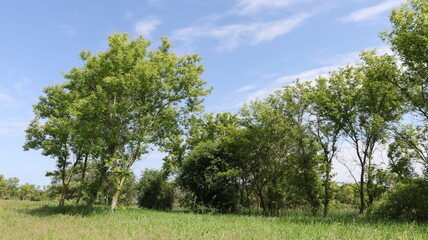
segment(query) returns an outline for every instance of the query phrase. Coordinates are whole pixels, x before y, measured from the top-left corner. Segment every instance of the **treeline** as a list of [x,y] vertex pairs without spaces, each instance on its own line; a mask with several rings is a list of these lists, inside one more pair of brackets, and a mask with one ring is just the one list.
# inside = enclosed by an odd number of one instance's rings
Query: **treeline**
[[[176,56],[170,50],[170,44],[165,38],[158,50],[148,50],[149,43],[141,37],[129,42],[126,35],[112,35],[109,39],[109,49],[97,55],[81,52],[84,67],[73,69],[64,75],[67,80],[64,84],[45,88],[45,94],[34,107],[36,117],[27,130],[25,149],[42,149],[44,155],[56,158],[58,169],[50,174],[62,184],[61,206],[69,195],[71,183],[76,184],[76,202],[85,201],[90,209],[105,190],[111,209],[115,209],[129,179],[131,166],[154,146],[167,153],[161,172],[147,171],[140,180],[138,198],[140,206],[162,209],[171,208],[173,199],[180,199],[180,205],[199,211],[234,212],[247,212],[262,211],[265,215],[278,214],[285,209],[306,209],[315,214],[321,210],[326,217],[330,208],[340,202],[341,187],[353,187],[357,193],[357,199],[347,200],[349,204],[357,204],[361,214],[368,210],[376,215],[395,218],[426,219],[428,194],[426,173],[428,164],[428,39],[428,25],[424,22],[428,15],[428,2],[424,0],[410,0],[391,14],[392,30],[383,32],[381,36],[390,45],[394,55],[376,55],[375,51],[362,52],[358,63],[340,68],[326,76],[307,82],[296,82],[277,91],[266,98],[249,103],[237,113],[203,114],[202,97],[210,92],[199,77],[203,70],[196,55]],[[333,182],[333,163],[343,151],[341,147],[345,142],[352,146],[355,164],[347,166],[356,183],[340,185]],[[375,153],[380,146],[388,146],[388,166],[382,166]],[[410,119],[415,120],[413,125],[405,124]]]
[[20,180],[18,178],[14,177],[6,179],[4,175],[0,174],[0,200],[17,200],[40,201],[47,201],[54,200],[57,192],[52,190],[51,188],[47,187],[40,188],[40,187],[33,184],[27,183],[21,185],[19,184]]

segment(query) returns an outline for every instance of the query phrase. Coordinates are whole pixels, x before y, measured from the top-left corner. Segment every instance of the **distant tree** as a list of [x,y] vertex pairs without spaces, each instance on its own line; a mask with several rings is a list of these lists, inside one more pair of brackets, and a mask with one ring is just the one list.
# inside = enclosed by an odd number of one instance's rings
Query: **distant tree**
[[6,179],[5,180],[4,175],[0,174],[0,199],[6,199],[8,195],[8,183]]
[[19,187],[19,192],[20,200],[34,200],[34,199],[37,195],[37,193],[36,186],[32,184],[26,183]]
[[7,188],[8,195],[8,199],[18,199],[19,197],[19,192],[18,194],[19,186],[19,179],[15,177],[14,177],[7,179],[8,185],[8,190]]

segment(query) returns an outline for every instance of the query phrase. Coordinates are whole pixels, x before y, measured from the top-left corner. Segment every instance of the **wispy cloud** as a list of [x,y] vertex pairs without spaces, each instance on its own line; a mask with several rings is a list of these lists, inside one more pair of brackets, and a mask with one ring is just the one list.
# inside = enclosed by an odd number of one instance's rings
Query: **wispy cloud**
[[[358,61],[361,54],[361,50],[357,51],[355,51],[342,54],[339,54],[332,57],[323,57],[315,59],[314,62],[324,65],[340,65],[353,64],[357,61]],[[388,54],[392,55],[393,53],[391,49],[388,45],[379,45],[381,46],[366,48],[363,50],[368,51],[375,49],[377,54],[380,55]]]
[[0,123],[0,136],[7,136],[19,134],[22,134],[28,125],[28,122],[16,121],[12,121],[8,122],[3,121],[1,122]]
[[13,85],[14,88],[20,91],[25,90],[28,85],[29,84],[31,83],[33,79],[31,78],[25,77],[21,77],[18,82],[17,82],[14,84]]
[[376,20],[378,16],[384,13],[389,11],[394,8],[400,6],[400,4],[404,2],[403,0],[386,0],[374,6],[357,10],[346,16],[342,18],[342,21],[347,22],[364,22],[369,21]]
[[301,24],[305,20],[311,16],[311,14],[305,13],[297,14],[291,17],[269,22],[259,22],[244,24],[234,24],[217,27],[210,26],[194,27],[190,27],[177,30],[173,32],[172,37],[174,39],[186,42],[188,44],[193,44],[195,40],[206,38],[214,39],[219,41],[218,50],[231,50],[236,48],[243,44],[252,45],[256,45],[263,42],[271,41],[289,32]]
[[237,90],[236,92],[240,93],[245,92],[246,92],[255,88],[255,86],[253,85],[246,85],[242,87]]
[[0,93],[0,106],[5,107],[15,107],[17,103],[15,99],[11,96],[3,93]]
[[[331,58],[322,59],[318,61],[320,64],[325,65],[320,67],[307,70],[294,74],[287,75],[277,78],[271,83],[264,86],[264,87],[253,92],[249,92],[245,95],[244,100],[239,102],[235,107],[239,107],[246,103],[259,99],[266,97],[270,94],[286,85],[291,85],[294,81],[298,80],[301,82],[312,81],[321,76],[328,76],[329,72],[335,71],[344,66],[348,64],[356,64],[360,59],[361,51],[348,52],[350,53],[339,54]],[[389,54],[393,54],[391,50],[387,45],[383,45],[376,48],[377,55]],[[368,48],[365,50],[371,50],[374,48]]]
[[63,33],[69,37],[71,37],[77,34],[77,32],[74,28],[67,24],[60,24],[62,25],[58,25],[59,30]]
[[276,9],[286,7],[294,3],[300,1],[294,0],[238,0],[236,7],[239,14],[243,14],[244,15],[248,14],[257,13],[263,10],[268,9]]
[[278,78],[273,82],[260,89],[254,92],[248,93],[245,97],[245,99],[237,104],[237,107],[241,106],[252,101],[266,97],[270,94],[279,89],[283,86],[291,84],[298,79],[299,81],[303,82],[307,81],[311,81],[315,79],[320,76],[326,76],[330,72],[336,70],[341,65],[333,65],[307,70],[296,74],[286,75]]
[[137,22],[134,27],[134,31],[138,34],[142,34],[147,38],[151,38],[151,33],[156,30],[158,26],[162,23],[162,20],[159,18],[155,16],[150,16],[150,17],[143,19]]
[[164,0],[149,0],[145,1],[149,4],[153,4],[151,5],[155,4],[158,4],[162,2]]

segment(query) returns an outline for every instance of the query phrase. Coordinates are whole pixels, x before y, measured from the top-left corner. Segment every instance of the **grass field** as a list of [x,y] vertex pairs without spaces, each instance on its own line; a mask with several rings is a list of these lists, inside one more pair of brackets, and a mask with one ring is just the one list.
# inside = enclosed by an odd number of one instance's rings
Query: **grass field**
[[368,221],[360,216],[355,212],[334,212],[327,218],[313,217],[303,212],[289,212],[280,217],[245,216],[233,215],[207,215],[178,212],[162,212],[133,208],[120,208],[114,213],[109,213],[107,208],[98,207],[90,214],[82,213],[81,209],[70,206],[60,209],[53,205],[47,205],[32,203],[10,202],[0,202],[0,239],[132,239],[428,239],[428,225],[413,223],[377,221]]

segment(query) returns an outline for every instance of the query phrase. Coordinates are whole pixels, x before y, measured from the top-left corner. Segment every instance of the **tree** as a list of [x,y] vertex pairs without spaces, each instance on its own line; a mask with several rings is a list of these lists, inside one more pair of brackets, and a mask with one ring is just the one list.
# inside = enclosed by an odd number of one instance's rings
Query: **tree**
[[[376,56],[374,51],[370,52],[363,52],[361,56],[362,62],[355,67],[349,66],[342,68],[337,72],[330,73],[329,84],[328,99],[332,100],[328,103],[340,113],[341,118],[339,124],[343,123],[343,132],[355,150],[360,171],[360,190],[360,213],[364,212],[366,205],[372,205],[374,198],[374,184],[373,180],[374,172],[374,154],[377,145],[388,138],[388,131],[391,130],[392,125],[400,120],[404,111],[400,94],[398,94],[392,84],[386,84],[384,79],[396,79],[401,76],[394,58],[388,55]],[[364,198],[366,192],[369,199]]]
[[323,203],[324,207],[323,212],[323,217],[327,216],[329,209],[329,204],[333,196],[331,184],[332,184],[332,176],[333,160],[336,156],[339,150],[338,146],[342,131],[344,127],[343,116],[344,112],[337,111],[334,104],[331,104],[332,99],[330,99],[331,95],[329,91],[330,86],[329,85],[328,79],[321,77],[316,80],[316,84],[310,90],[308,96],[310,103],[309,109],[311,120],[310,124],[312,132],[321,148],[322,174],[322,184],[324,189],[323,196]]
[[62,191],[59,206],[63,206],[68,193],[68,187],[72,177],[84,153],[86,142],[80,140],[77,134],[75,122],[70,112],[69,106],[73,100],[73,96],[66,91],[62,85],[55,85],[44,89],[45,96],[39,97],[39,102],[33,106],[35,117],[31,122],[29,126],[26,130],[26,142],[23,147],[26,151],[32,149],[43,149],[42,154],[56,159],[56,170],[52,172],[48,172],[46,176],[56,176],[61,179],[62,185]]
[[191,207],[195,209],[199,207],[206,208],[211,208],[221,212],[234,212],[238,209],[240,188],[239,179],[239,171],[241,159],[239,157],[239,151],[235,147],[235,132],[238,131],[237,127],[238,123],[236,115],[228,113],[222,113],[215,116],[208,114],[204,118],[194,122],[190,131],[190,135],[187,141],[189,150],[183,160],[177,164],[178,168],[177,182],[191,200]]
[[392,26],[391,30],[383,32],[381,37],[390,44],[391,48],[399,57],[405,67],[405,73],[402,78],[390,79],[385,79],[398,88],[412,108],[422,116],[426,123],[428,120],[428,41],[428,24],[427,20],[428,12],[428,2],[424,0],[408,0],[401,8],[393,10],[390,19]]
[[246,162],[247,167],[246,171],[256,194],[265,213],[277,213],[286,206],[308,205],[315,214],[319,206],[319,173],[318,168],[319,162],[317,154],[318,146],[314,137],[310,132],[307,120],[308,101],[305,96],[308,85],[297,83],[296,86],[287,86],[273,94],[263,101],[255,101],[241,110],[243,125],[248,130],[249,144],[248,150],[250,158]]
[[196,55],[187,55],[179,57],[171,52],[171,45],[166,38],[162,38],[162,45],[156,50],[148,50],[150,43],[142,37],[129,41],[127,34],[114,34],[109,37],[109,49],[94,56],[86,50],[80,54],[85,66],[78,68],[74,68],[68,73],[63,76],[69,80],[65,85],[65,89],[77,98],[71,104],[72,113],[79,126],[91,129],[93,144],[97,147],[93,151],[93,156],[97,166],[99,177],[93,185],[93,190],[89,202],[90,209],[93,204],[109,169],[115,177],[114,191],[110,208],[115,210],[121,189],[128,175],[133,164],[154,145],[162,147],[167,147],[174,137],[181,134],[187,118],[194,112],[200,110],[201,97],[208,94],[209,90],[204,89],[205,82],[199,77],[203,70],[200,64],[200,57]]
[[391,14],[390,20],[392,24],[392,29],[382,33],[381,38],[390,44],[392,50],[400,59],[404,67],[404,73],[402,77],[389,82],[397,87],[412,110],[418,114],[421,118],[422,124],[413,129],[409,129],[412,133],[408,135],[404,129],[396,129],[397,137],[413,151],[426,167],[428,163],[428,143],[427,139],[428,125],[428,50],[428,24],[427,20],[428,14],[428,2],[424,0],[409,0],[398,9],[394,9]]

